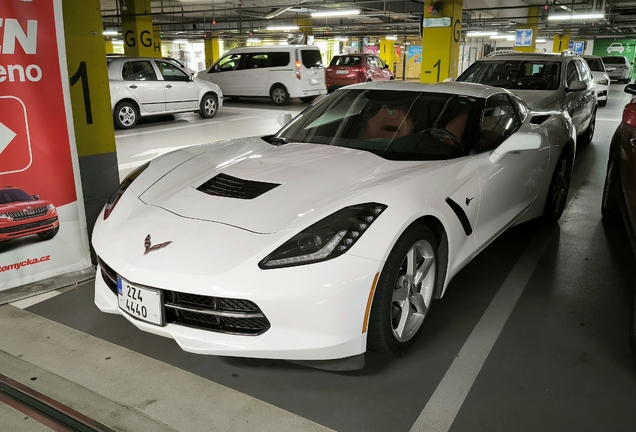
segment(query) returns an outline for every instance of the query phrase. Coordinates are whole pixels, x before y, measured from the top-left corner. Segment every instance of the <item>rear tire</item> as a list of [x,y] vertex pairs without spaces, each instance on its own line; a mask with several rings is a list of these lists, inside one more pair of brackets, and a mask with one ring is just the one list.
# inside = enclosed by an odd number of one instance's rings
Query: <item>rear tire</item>
[[371,309],[367,339],[367,346],[378,353],[399,354],[412,346],[422,331],[435,296],[435,290],[440,274],[440,265],[437,240],[429,228],[420,224],[413,224],[400,237],[390,253],[379,278]]
[[617,169],[613,153],[611,153],[608,162],[606,176],[603,191],[601,210],[602,218],[605,220],[614,221],[620,219],[620,179],[619,172]]
[[595,109],[592,115],[592,117],[589,125],[585,132],[580,136],[579,141],[579,142],[581,146],[591,145],[595,130],[596,113],[596,109]]
[[563,213],[567,199],[569,188],[572,169],[573,156],[571,148],[568,146],[561,154],[557,162],[550,185],[549,190],[544,209],[544,218],[548,223],[552,224],[557,222]]
[[284,86],[280,84],[276,84],[271,88],[270,93],[270,97],[272,101],[275,105],[280,106],[287,105],[289,101],[289,94]]

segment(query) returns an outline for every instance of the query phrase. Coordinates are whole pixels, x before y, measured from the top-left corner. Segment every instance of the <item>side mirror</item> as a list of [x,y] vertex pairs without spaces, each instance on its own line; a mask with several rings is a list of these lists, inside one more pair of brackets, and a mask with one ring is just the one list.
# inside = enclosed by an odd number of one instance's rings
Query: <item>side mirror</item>
[[573,92],[578,91],[582,91],[587,89],[587,85],[583,82],[581,81],[575,80],[567,87],[567,91]]
[[624,92],[629,94],[636,95],[636,84],[629,84],[625,86],[624,91]]
[[279,115],[277,120],[278,120],[279,125],[282,127],[284,126],[292,120],[292,115],[289,113],[283,113]]
[[451,77],[444,79],[443,82],[453,82],[456,80],[453,78],[449,78]]
[[33,198],[36,200],[39,200],[40,199],[39,195],[35,194],[34,196],[33,194]]
[[383,68],[385,69],[389,69],[389,65],[388,64],[384,64]]
[[506,154],[514,152],[532,150],[538,150],[541,146],[542,141],[540,135],[532,133],[518,133],[510,137],[495,149],[490,156],[490,160],[493,164],[499,162]]

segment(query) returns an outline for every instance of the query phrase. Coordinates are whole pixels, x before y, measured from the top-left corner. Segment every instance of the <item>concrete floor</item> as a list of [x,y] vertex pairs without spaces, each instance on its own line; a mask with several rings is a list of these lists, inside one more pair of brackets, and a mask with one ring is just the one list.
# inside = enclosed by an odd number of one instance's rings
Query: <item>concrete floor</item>
[[[578,151],[567,209],[557,227],[548,228],[532,222],[513,228],[498,239],[454,278],[444,298],[436,302],[421,337],[413,348],[398,359],[368,352],[366,368],[360,371],[344,373],[323,372],[282,361],[198,356],[183,352],[172,340],[142,333],[121,317],[100,313],[92,303],[92,282],[30,303],[0,306],[0,372],[22,381],[119,430],[271,430],[406,431],[636,431],[636,366],[629,350],[629,319],[633,302],[636,267],[622,227],[601,223],[600,204],[609,143],[628,98],[622,91],[623,85],[613,85],[608,106],[599,109],[594,143]],[[150,120],[131,132],[117,132],[120,173],[124,174],[146,160],[177,146],[277,131],[276,117],[282,112],[298,112],[308,105],[297,103],[285,108],[274,108],[265,100],[230,101],[213,120],[204,120],[193,114]]]

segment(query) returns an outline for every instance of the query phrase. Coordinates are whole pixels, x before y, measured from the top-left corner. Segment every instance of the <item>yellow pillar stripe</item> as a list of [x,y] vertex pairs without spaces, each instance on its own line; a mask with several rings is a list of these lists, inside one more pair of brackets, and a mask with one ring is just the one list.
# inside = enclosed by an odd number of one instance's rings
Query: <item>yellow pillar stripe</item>
[[[450,18],[450,27],[424,27],[422,33],[422,46],[420,83],[432,83],[441,82],[450,77],[456,78],[458,74],[459,48],[461,37],[461,25],[463,5],[463,0],[448,0],[443,3],[442,9],[435,17],[425,6],[424,19],[441,17]],[[407,63],[418,61],[417,56],[409,55],[407,51]]]
[[380,44],[379,51],[379,55],[382,60],[392,69],[394,60],[394,40],[381,39]]
[[206,69],[212,66],[220,57],[220,43],[218,38],[208,39],[204,40],[204,51],[205,55]]
[[154,33],[152,21],[152,15],[149,14],[151,10],[150,4],[150,0],[128,0],[126,3],[126,10],[122,10],[122,34],[124,42],[124,51],[126,55],[131,56],[154,57],[161,57],[161,48],[160,41],[154,39]]
[[553,49],[552,51],[556,53],[561,52],[567,49],[569,44],[570,36],[569,32],[565,32],[563,35],[555,34],[553,45]]
[[523,52],[535,52],[536,48],[536,42],[540,12],[540,7],[529,7],[528,10],[528,24],[519,24],[515,27],[518,29],[533,29],[532,42],[531,46],[527,47],[515,47],[515,50]]
[[102,31],[102,21],[99,0],[86,0],[81,2],[66,1],[62,2],[68,73],[71,83],[70,91],[77,148],[79,157],[116,152],[106,61],[106,51]]

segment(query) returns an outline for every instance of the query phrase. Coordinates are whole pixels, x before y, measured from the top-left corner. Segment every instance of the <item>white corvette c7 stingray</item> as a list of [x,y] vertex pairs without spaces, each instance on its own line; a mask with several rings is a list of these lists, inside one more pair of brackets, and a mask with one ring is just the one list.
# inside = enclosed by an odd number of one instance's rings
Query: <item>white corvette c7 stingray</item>
[[567,113],[529,110],[521,100],[504,89],[461,83],[436,84],[370,83],[342,88],[302,112],[273,136],[239,139],[184,148],[155,159],[129,175],[103,210],[94,229],[93,244],[99,258],[95,302],[101,311],[120,314],[143,331],[173,338],[186,351],[203,354],[295,360],[329,360],[350,369],[363,366],[365,349],[397,354],[411,346],[420,333],[433,300],[442,297],[451,277],[508,227],[539,216],[555,223],[564,209],[575,152],[575,131]]

